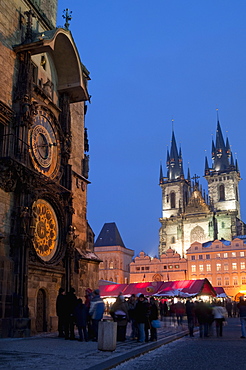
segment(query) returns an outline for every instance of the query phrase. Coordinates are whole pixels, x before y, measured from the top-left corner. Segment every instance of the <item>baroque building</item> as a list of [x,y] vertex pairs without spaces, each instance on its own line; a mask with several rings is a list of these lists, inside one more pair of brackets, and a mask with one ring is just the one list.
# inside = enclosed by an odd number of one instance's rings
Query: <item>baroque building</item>
[[177,251],[181,256],[185,256],[190,244],[196,241],[202,243],[212,240],[221,239],[232,240],[236,235],[245,235],[245,225],[240,218],[240,203],[238,183],[241,180],[237,162],[234,162],[228,138],[225,143],[220,124],[218,119],[217,125],[216,138],[216,142],[212,141],[212,165],[210,168],[207,157],[205,160],[205,169],[204,176],[208,184],[208,195],[206,195],[199,184],[196,174],[191,180],[189,170],[186,178],[183,169],[183,161],[181,149],[178,151],[174,132],[172,132],[171,146],[170,151],[167,151],[167,174],[165,178],[163,175],[163,170],[161,165],[160,172],[160,179],[159,183],[162,190],[162,216],[160,219],[161,226],[159,232],[159,256],[170,247]]
[[67,292],[73,285],[78,296],[83,296],[86,287],[97,288],[99,259],[93,251],[94,235],[87,221],[87,198],[89,149],[87,131],[85,125],[86,103],[90,98],[87,88],[90,79],[88,70],[81,62],[77,48],[69,29],[70,14],[68,9],[64,17],[66,21],[64,28],[56,28],[57,0],[2,0],[0,6],[0,28],[1,32],[0,49],[1,66],[0,115],[0,302],[0,336],[26,336],[32,333],[58,329],[55,304],[58,289],[62,286]]
[[130,264],[134,255],[134,251],[128,248],[126,248],[116,225],[113,221],[112,223],[105,223],[94,245],[94,250],[96,254],[102,261],[99,266],[99,279],[109,281],[116,283],[121,284],[129,283],[130,279]]

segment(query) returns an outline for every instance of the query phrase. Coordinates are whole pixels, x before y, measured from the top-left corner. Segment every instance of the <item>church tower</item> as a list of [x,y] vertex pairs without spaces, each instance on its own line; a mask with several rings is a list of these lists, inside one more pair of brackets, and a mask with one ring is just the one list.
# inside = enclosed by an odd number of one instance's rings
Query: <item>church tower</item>
[[238,168],[237,159],[234,165],[233,156],[230,147],[228,137],[225,144],[220,124],[218,119],[217,125],[216,138],[216,142],[212,141],[212,162],[213,160],[212,168],[209,168],[207,158],[205,164],[205,177],[208,183],[208,192],[216,211],[225,211],[236,212],[239,219],[240,217],[240,209],[239,188],[240,174]]

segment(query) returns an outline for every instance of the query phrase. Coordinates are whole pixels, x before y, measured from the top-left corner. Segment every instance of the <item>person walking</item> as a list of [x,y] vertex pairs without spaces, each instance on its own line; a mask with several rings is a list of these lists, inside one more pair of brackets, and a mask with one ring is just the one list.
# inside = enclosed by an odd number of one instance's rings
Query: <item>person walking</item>
[[157,341],[157,328],[153,326],[152,321],[154,320],[158,320],[159,313],[158,310],[157,304],[154,298],[155,297],[150,297],[150,314],[149,318],[151,327],[150,328],[150,341]]
[[241,325],[241,331],[242,333],[241,338],[246,338],[246,303],[245,296],[241,296],[240,299],[239,303],[237,305],[237,309],[238,307],[239,314]]
[[98,329],[99,321],[101,321],[103,317],[104,309],[105,311],[105,306],[103,301],[101,297],[100,298],[100,293],[99,289],[95,289],[93,293],[93,297],[90,304],[89,314],[90,314],[92,321],[93,337],[93,341],[97,341],[98,339]]
[[144,294],[140,294],[136,305],[135,312],[136,321],[138,326],[138,342],[142,343],[146,340],[145,335],[145,324],[147,323],[149,311],[147,299],[146,301]]
[[58,318],[58,336],[64,338],[65,334],[65,330],[66,308],[66,302],[65,291],[63,288],[59,288],[59,292],[56,301],[56,311]]
[[87,312],[86,307],[81,298],[80,297],[77,301],[77,304],[74,312],[75,322],[77,326],[79,335],[79,341],[83,341],[84,339],[87,343],[88,341],[88,335],[86,327],[87,323]]
[[216,331],[217,337],[222,337],[223,333],[223,323],[225,320],[227,316],[227,312],[226,308],[222,306],[220,302],[218,302],[212,309],[213,314],[216,328]]
[[189,333],[190,337],[194,337],[194,333],[195,319],[195,306],[193,302],[188,299],[185,306],[186,306],[186,312],[188,325]]
[[110,314],[113,318],[113,319],[117,324],[117,341],[125,341],[126,337],[126,330],[127,324],[129,320],[128,309],[127,303],[125,302],[124,297],[121,293],[117,298],[115,303],[112,306],[110,310]]
[[77,298],[75,294],[75,290],[74,288],[70,288],[70,290],[66,295],[66,301],[65,320],[65,338],[66,340],[70,339],[71,340],[75,340],[74,326],[75,324],[74,316],[74,312],[77,302]]
[[128,312],[129,318],[131,325],[131,333],[130,338],[133,339],[137,339],[137,327],[135,315],[135,310],[137,301],[136,298],[135,294],[132,294],[127,303],[128,305]]

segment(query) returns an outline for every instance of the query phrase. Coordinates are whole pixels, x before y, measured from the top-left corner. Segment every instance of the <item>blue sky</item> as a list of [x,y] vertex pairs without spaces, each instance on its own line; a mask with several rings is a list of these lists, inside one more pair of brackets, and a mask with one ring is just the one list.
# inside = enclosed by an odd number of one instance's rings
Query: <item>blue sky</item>
[[95,232],[95,240],[105,222],[115,222],[127,248],[134,249],[136,255],[142,250],[153,256],[158,254],[159,231],[161,212],[161,190],[158,184],[160,161],[163,161],[164,175],[167,148],[170,144],[173,118],[177,144],[182,147],[185,175],[189,165],[191,175],[198,174],[206,190],[206,183],[203,178],[206,153],[211,166],[211,141],[216,131],[216,108],[220,109],[219,116],[224,138],[228,135],[234,157],[238,159],[241,176],[240,190],[242,219],[246,222],[246,166],[245,162],[246,106],[245,102],[246,96],[246,0],[107,0],[59,0],[57,25],[64,26],[63,9],[68,8],[73,11],[70,28],[82,61],[90,72],[89,92],[92,96],[86,117],[90,146],[90,167],[88,197],[88,221]]

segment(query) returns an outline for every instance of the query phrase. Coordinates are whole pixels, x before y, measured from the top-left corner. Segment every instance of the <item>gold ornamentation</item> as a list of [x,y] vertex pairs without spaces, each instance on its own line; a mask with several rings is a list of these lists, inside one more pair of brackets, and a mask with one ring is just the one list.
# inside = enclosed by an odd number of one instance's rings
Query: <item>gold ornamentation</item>
[[33,243],[35,249],[39,257],[48,262],[54,255],[56,251],[58,243],[58,224],[56,215],[54,210],[48,202],[44,200],[40,199],[33,203],[32,211],[35,218],[35,227]]

